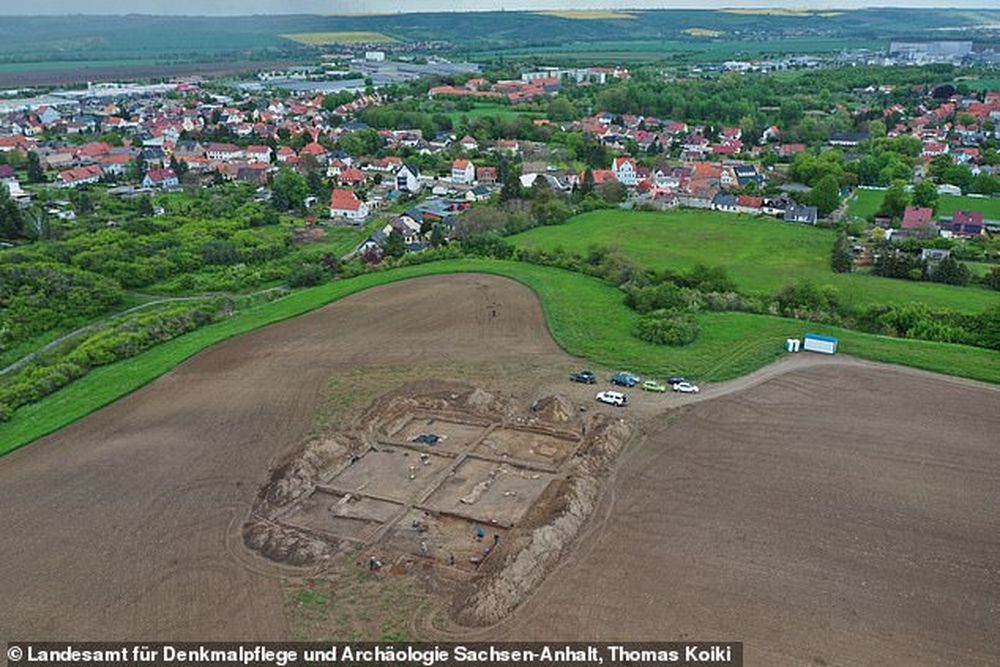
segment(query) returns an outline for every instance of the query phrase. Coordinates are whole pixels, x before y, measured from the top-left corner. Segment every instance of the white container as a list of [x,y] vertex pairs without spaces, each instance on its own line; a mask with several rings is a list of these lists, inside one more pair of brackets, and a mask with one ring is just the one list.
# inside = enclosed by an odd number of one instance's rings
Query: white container
[[835,354],[838,346],[838,340],[835,338],[814,334],[806,334],[804,340],[802,348],[805,350],[825,354]]

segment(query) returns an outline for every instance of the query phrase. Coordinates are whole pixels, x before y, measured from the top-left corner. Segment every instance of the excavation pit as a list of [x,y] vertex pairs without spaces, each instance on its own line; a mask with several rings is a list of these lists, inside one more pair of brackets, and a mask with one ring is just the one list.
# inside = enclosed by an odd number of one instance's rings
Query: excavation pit
[[498,458],[509,458],[514,460],[547,467],[557,467],[573,455],[579,446],[579,440],[557,437],[523,429],[515,429],[503,428],[489,433],[484,440],[475,447],[474,452],[482,456]]
[[516,525],[556,475],[524,468],[508,463],[499,463],[470,457],[464,460],[458,467],[434,492],[424,504],[435,511],[450,513],[489,525],[508,527]]
[[[410,419],[397,431],[391,436],[394,441],[407,443],[447,452],[460,453],[468,450],[487,431],[484,426],[464,423],[428,416],[418,416]],[[440,441],[434,445],[422,445],[413,442],[414,438],[425,434],[431,434],[441,437]]]
[[296,505],[292,511],[282,518],[282,523],[294,527],[299,527],[311,531],[316,531],[335,537],[361,541],[367,541],[373,538],[381,525],[388,521],[403,508],[400,504],[357,495],[336,493],[321,489],[317,489],[307,498]]
[[428,451],[424,452],[402,447],[383,446],[368,452],[346,468],[330,482],[330,486],[341,492],[359,493],[395,502],[412,502],[428,490],[432,485],[453,463],[455,459]]
[[464,572],[474,573],[490,556],[494,548],[505,549],[508,529],[475,522],[458,517],[429,512],[414,508],[405,514],[385,535],[381,545],[394,552],[404,553],[439,565],[451,567]]

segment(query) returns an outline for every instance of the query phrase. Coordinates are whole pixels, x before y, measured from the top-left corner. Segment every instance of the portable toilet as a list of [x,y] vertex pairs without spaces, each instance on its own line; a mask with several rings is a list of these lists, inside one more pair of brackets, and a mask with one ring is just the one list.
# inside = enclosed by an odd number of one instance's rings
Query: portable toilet
[[825,354],[835,354],[837,350],[838,342],[836,338],[816,334],[808,333],[804,337],[802,348],[805,350]]

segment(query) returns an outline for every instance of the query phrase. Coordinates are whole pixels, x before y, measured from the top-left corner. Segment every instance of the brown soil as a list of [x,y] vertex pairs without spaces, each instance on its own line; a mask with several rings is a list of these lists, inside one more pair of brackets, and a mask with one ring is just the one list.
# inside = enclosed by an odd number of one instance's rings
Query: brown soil
[[653,421],[645,438],[625,455],[603,515],[568,562],[552,575],[507,625],[490,629],[490,638],[643,640],[721,637],[745,641],[747,665],[954,665],[1000,665],[1000,420],[1000,391],[904,370],[842,362],[789,373],[746,391],[684,408],[678,419]]
[[279,573],[242,547],[241,527],[269,470],[292,454],[309,433],[329,378],[372,364],[396,365],[433,364],[480,362],[485,355],[514,369],[541,364],[566,372],[568,359],[550,339],[538,302],[529,290],[511,281],[486,275],[423,278],[372,289],[301,317],[241,336],[211,348],[147,387],[69,427],[0,459],[0,628],[6,637],[46,637],[54,639],[271,639],[288,636]]
[[[327,577],[351,560],[366,564],[369,577],[419,574],[429,586],[454,599],[453,615],[468,626],[493,623],[508,615],[535,588],[571,546],[594,511],[602,484],[630,433],[622,418],[599,412],[583,419],[578,407],[564,397],[550,396],[529,402],[460,383],[427,382],[406,385],[379,398],[346,429],[315,438],[272,472],[243,528],[245,545],[268,559],[286,565],[319,567]],[[428,434],[442,440],[427,442]]]
[[[626,411],[596,406],[593,387],[567,384],[566,373],[578,365],[550,340],[538,303],[526,288],[501,278],[474,275],[424,278],[373,289],[302,317],[219,344],[147,387],[66,429],[0,459],[0,629],[4,636],[61,639],[270,639],[338,636],[352,626],[345,612],[369,619],[366,637],[385,630],[379,614],[428,607],[421,595],[438,596],[418,630],[427,636],[500,639],[732,639],[746,642],[747,665],[1000,664],[1000,390],[968,382],[840,358],[797,355],[735,382],[705,388],[697,398],[634,392]],[[484,579],[453,607],[429,576],[417,592],[410,577],[359,577],[361,562],[344,559],[375,538],[408,563],[401,571],[421,571],[421,540],[434,545],[433,559],[453,550],[457,582],[476,575],[466,518],[408,507],[412,497],[362,498],[336,485],[337,474],[373,442],[405,440],[412,430],[444,430],[456,416],[446,400],[433,415],[408,408],[366,432],[356,418],[385,405],[379,397],[433,391],[441,379],[476,387],[461,409],[503,415],[502,423],[454,427],[437,458],[525,457],[541,473],[557,475],[507,527],[492,527],[510,547],[486,566]],[[569,432],[582,419],[592,444],[538,435],[536,417]],[[621,438],[602,436],[620,417],[639,429],[605,482]],[[242,529],[254,506],[264,501],[291,508],[260,528]],[[543,400],[535,413],[509,414],[499,395],[533,401],[556,391],[568,397]],[[529,581],[527,601],[501,623],[478,631],[462,624],[502,618],[526,593],[504,583]],[[288,591],[316,590],[329,601],[289,603]],[[390,531],[381,527],[405,508]]]

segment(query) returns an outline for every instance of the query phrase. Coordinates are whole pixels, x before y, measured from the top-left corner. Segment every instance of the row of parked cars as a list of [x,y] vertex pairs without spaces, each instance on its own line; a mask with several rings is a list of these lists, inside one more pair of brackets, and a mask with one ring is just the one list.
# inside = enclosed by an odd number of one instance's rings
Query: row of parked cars
[[[637,386],[642,390],[658,393],[666,393],[668,386],[675,392],[695,394],[700,391],[699,387],[681,376],[671,376],[664,384],[653,380],[643,381],[641,377],[626,371],[621,371],[614,374],[610,379],[612,384],[626,388],[633,388]],[[597,393],[596,400],[610,405],[621,406],[627,405],[628,399],[626,394],[618,391],[610,390]],[[570,380],[586,384],[597,384],[597,378],[593,371],[584,370],[571,374]]]

